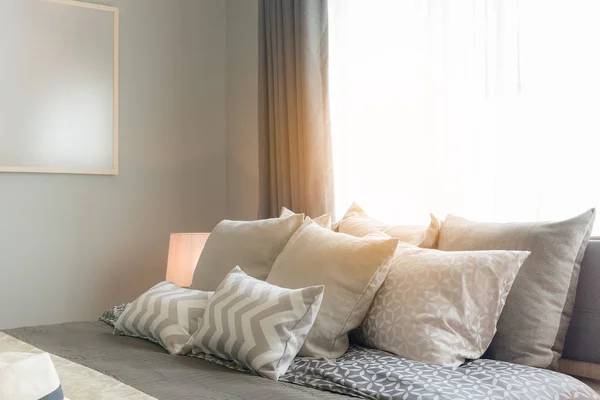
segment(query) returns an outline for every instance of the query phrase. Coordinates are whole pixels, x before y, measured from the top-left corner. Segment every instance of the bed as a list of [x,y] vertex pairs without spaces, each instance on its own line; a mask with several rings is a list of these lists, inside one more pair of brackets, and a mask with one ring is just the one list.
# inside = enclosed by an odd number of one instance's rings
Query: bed
[[[169,355],[161,346],[145,340],[112,334],[113,328],[104,321],[90,322],[74,322],[55,325],[30,327],[7,330],[0,333],[0,350],[44,351],[102,374],[118,384],[108,384],[91,398],[124,398],[113,394],[114,390],[130,389],[126,398],[137,399],[284,399],[340,399],[356,397],[375,399],[558,399],[565,398],[596,399],[600,398],[592,389],[574,378],[557,372],[490,360],[475,360],[457,368],[434,366],[415,362],[377,350],[354,346],[341,358],[334,362],[317,359],[297,358],[288,371],[277,383],[242,370],[234,364],[214,359]],[[67,392],[72,384],[83,396],[70,395],[72,399],[83,398],[99,378],[86,373],[86,382],[62,382]],[[61,363],[55,363],[60,376]]]
[[[66,395],[72,399],[171,399],[325,399],[364,398],[373,399],[600,399],[599,395],[582,381],[563,373],[487,359],[470,360],[456,368],[416,362],[382,351],[353,344],[343,356],[334,361],[317,358],[296,357],[286,373],[276,382],[256,375],[237,364],[204,354],[193,356],[173,356],[158,344],[139,338],[113,335],[113,324],[125,307],[121,305],[107,311],[99,321],[66,323],[54,325],[27,327],[0,331],[0,352],[47,352],[51,354]],[[563,354],[562,370],[586,378],[599,379],[600,347],[597,342],[600,335],[600,295],[597,288],[600,277],[600,240],[591,240],[588,245],[582,265],[575,306]]]

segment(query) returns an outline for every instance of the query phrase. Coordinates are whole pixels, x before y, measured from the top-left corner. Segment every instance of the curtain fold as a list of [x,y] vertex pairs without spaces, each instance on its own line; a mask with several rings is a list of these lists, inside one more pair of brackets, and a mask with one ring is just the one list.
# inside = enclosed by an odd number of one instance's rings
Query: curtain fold
[[258,218],[277,217],[282,206],[313,217],[334,211],[332,147],[331,143],[328,84],[328,9],[327,0],[260,0],[259,40],[259,205]]

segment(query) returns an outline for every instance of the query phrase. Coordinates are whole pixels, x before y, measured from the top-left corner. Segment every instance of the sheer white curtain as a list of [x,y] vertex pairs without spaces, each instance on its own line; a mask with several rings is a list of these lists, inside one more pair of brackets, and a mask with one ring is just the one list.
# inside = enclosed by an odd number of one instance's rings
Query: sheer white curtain
[[[337,211],[339,215],[355,200],[374,216],[387,221],[408,224],[427,223],[429,211],[442,218],[448,213],[489,221],[562,219],[570,217],[600,204],[600,171],[598,156],[600,146],[600,0],[330,0],[330,87]],[[600,233],[600,222],[594,232]]]

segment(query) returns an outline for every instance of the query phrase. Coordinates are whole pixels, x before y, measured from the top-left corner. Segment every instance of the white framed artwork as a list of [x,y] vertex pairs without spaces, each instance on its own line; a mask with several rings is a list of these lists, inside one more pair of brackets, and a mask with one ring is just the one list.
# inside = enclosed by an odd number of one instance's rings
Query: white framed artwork
[[119,97],[119,9],[113,7],[71,0],[3,0],[0,15],[0,53],[3,59],[0,65],[0,172],[61,173],[110,175],[118,175]]

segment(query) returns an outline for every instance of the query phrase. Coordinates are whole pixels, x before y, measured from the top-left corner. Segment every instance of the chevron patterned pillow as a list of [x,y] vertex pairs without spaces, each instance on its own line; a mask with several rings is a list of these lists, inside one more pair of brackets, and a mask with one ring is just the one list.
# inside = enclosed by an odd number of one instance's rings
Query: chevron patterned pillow
[[158,343],[172,354],[188,354],[191,348],[186,345],[192,334],[198,329],[208,302],[214,292],[201,291],[182,288],[172,283],[164,281],[154,286],[133,302],[128,305],[115,324],[114,334],[143,338]]
[[202,325],[190,340],[194,354],[202,353],[211,354],[240,364],[267,378],[277,381],[286,371],[301,347],[316,318],[323,296],[324,286],[316,286],[300,289],[284,289],[250,277],[237,266],[217,288],[213,297],[209,300]]

